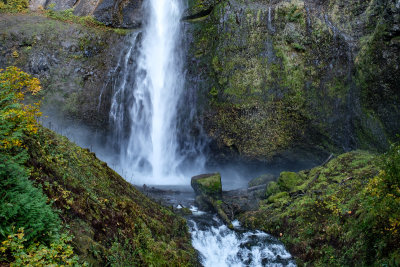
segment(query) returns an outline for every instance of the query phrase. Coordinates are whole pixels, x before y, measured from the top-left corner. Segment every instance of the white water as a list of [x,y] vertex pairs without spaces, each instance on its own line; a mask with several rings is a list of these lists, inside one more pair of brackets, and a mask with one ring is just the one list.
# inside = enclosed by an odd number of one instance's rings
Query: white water
[[[110,114],[114,134],[113,141],[120,151],[119,161],[116,168],[125,178],[136,184],[144,183],[149,184],[187,184],[191,175],[197,174],[204,164],[201,155],[193,163],[192,174],[185,174],[181,172],[182,165],[189,155],[193,158],[193,150],[197,150],[193,144],[185,145],[185,150],[180,147],[178,137],[178,111],[184,85],[183,64],[183,48],[181,43],[181,22],[182,12],[184,8],[180,0],[149,0],[143,4],[148,20],[145,24],[141,40],[137,41],[137,34],[132,35],[130,41],[130,47],[125,53],[123,60],[118,64],[122,74],[114,90]],[[137,65],[130,67],[130,61],[135,61]]]
[[[294,261],[289,253],[285,250],[284,246],[269,235],[260,231],[247,231],[231,230],[219,220],[216,216],[203,222],[194,216],[204,216],[204,214],[192,208],[194,218],[188,221],[192,237],[192,246],[200,252],[201,262],[205,267],[244,266],[296,266]],[[238,221],[234,221],[235,228],[240,226]]]

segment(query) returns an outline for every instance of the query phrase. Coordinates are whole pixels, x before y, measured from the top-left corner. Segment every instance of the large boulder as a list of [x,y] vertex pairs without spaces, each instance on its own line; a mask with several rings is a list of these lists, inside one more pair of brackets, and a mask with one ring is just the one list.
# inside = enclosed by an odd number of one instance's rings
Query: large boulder
[[203,195],[215,197],[218,197],[222,195],[222,191],[221,176],[219,173],[213,173],[211,174],[204,174],[192,177],[191,181],[191,185],[197,195]]
[[231,230],[233,227],[231,220],[225,212],[229,210],[229,206],[223,202],[222,197],[222,192],[221,175],[218,173],[213,173],[211,174],[204,174],[192,177],[191,181],[191,185],[194,190],[196,194],[195,203],[200,209],[211,210],[215,211]]

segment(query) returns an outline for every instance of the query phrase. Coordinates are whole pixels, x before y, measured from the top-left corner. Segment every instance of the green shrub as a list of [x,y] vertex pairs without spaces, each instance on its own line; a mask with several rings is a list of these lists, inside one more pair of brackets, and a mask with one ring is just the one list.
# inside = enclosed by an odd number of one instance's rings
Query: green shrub
[[[66,234],[55,237],[49,246],[37,243],[34,243],[26,247],[27,241],[22,228],[17,231],[19,232],[9,235],[7,239],[1,243],[0,252],[4,255],[9,256],[16,260],[10,264],[13,266],[77,266],[78,264],[78,257],[74,255],[72,247],[67,243],[71,243],[72,237]],[[0,257],[0,261],[5,261],[8,259]],[[80,264],[79,266],[87,266],[87,264]]]
[[23,165],[27,157],[23,150],[19,154],[12,156],[0,151],[0,218],[0,239],[6,238],[12,231],[13,227],[19,228],[22,227],[26,229],[26,237],[28,241],[34,241],[48,239],[50,233],[58,230],[59,221],[58,217],[47,203],[47,197],[42,193],[40,189],[34,187],[28,179],[28,172]]
[[31,134],[35,134],[37,130],[36,120],[36,116],[40,115],[38,108],[39,104],[29,105],[23,104],[25,93],[37,93],[40,89],[40,85],[38,80],[14,67],[10,67],[5,70],[0,69],[0,240],[2,240],[12,233],[13,228],[24,228],[26,238],[28,242],[49,240],[51,233],[58,230],[59,221],[58,217],[47,203],[48,199],[39,189],[34,187],[32,183],[29,179],[29,171],[24,165],[28,158],[27,150],[23,142],[24,136]]
[[24,11],[28,8],[29,4],[29,0],[10,0],[4,1],[6,0],[0,0],[0,12],[20,12]]
[[289,195],[288,192],[279,192],[279,193],[272,195],[268,198],[268,202],[272,203],[276,203],[283,204],[287,203],[289,199]]
[[363,191],[362,208],[360,212],[360,223],[355,235],[363,237],[363,242],[361,246],[366,259],[367,263],[371,263],[379,259],[383,259],[381,263],[396,266],[400,266],[400,250],[397,245],[400,243],[400,144],[393,144],[390,149],[381,159],[381,167],[382,169],[378,175],[371,179]]
[[303,18],[303,14],[301,9],[295,5],[291,6],[286,16],[286,19],[290,22],[298,22]]

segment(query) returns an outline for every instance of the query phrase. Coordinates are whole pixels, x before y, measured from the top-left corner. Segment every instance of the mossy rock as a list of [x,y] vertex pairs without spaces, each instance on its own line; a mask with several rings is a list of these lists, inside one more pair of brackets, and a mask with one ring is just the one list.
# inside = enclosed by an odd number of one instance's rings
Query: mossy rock
[[276,194],[280,192],[279,185],[277,184],[278,183],[273,181],[269,183],[267,187],[265,195],[267,198],[272,195]]
[[302,179],[300,175],[294,172],[282,172],[279,177],[277,183],[279,186],[280,190],[285,191],[290,191],[294,189],[294,188],[302,183]]
[[264,174],[260,176],[253,179],[248,182],[248,187],[251,187],[266,184],[271,181],[275,180],[276,176],[272,174]]
[[201,195],[203,194],[209,196],[220,196],[222,193],[221,175],[218,173],[214,173],[212,174],[204,174],[192,177],[191,181],[191,185],[197,195]]

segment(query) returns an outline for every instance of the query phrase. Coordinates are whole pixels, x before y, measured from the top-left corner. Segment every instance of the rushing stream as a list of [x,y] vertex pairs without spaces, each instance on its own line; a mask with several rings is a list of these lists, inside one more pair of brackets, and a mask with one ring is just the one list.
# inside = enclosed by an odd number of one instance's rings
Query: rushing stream
[[[148,0],[143,3],[147,20],[142,31],[135,32],[127,37],[126,46],[121,52],[120,60],[114,71],[116,75],[112,80],[113,94],[109,116],[112,129],[111,146],[118,148],[118,166],[114,166],[126,179],[135,178],[130,182],[162,185],[175,184],[189,184],[189,177],[204,171],[204,159],[195,139],[182,140],[183,123],[192,112],[182,113],[182,101],[185,78],[183,68],[184,51],[181,37],[182,33],[181,19],[184,6],[181,0]],[[291,256],[280,243],[268,234],[257,231],[244,231],[236,221],[236,230],[229,229],[214,214],[198,211],[194,206],[194,197],[191,188],[179,201],[192,209],[192,215],[187,217],[192,237],[193,246],[199,251],[201,263],[206,266],[295,266]],[[182,165],[189,165],[190,173],[183,171]],[[179,206],[177,198],[172,197],[174,204]]]
[[192,243],[195,249],[199,251],[202,264],[207,267],[217,266],[221,267],[226,266],[295,266],[294,261],[289,253],[285,250],[284,246],[271,236],[261,231],[247,231],[240,229],[240,225],[238,221],[234,221],[235,230],[231,230],[218,219],[216,215],[202,213],[198,211],[193,207],[194,212],[192,217],[188,222],[191,231],[192,239]]
[[214,213],[198,210],[194,203],[195,195],[192,189],[188,186],[160,186],[153,190],[145,190],[146,194],[168,206],[172,206],[178,209],[186,207],[190,209],[192,214],[186,216],[192,238],[193,247],[198,250],[201,263],[207,267],[242,266],[296,266],[294,260],[281,243],[275,238],[261,231],[250,231],[242,228],[237,220],[233,222],[234,230],[229,229]]

